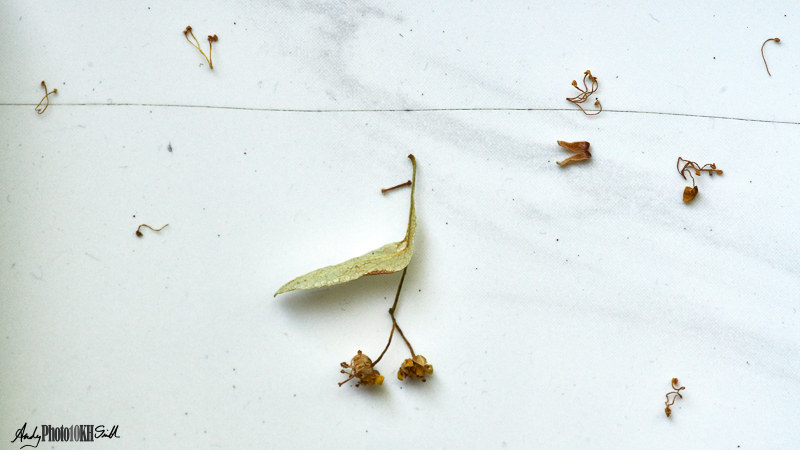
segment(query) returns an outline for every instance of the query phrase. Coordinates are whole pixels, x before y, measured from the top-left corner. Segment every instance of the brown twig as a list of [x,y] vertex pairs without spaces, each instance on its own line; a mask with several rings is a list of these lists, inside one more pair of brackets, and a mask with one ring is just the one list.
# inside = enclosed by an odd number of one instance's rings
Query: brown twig
[[770,38],[772,39],[767,39],[762,45],[761,50],[762,58],[764,61],[765,66],[768,72],[768,75],[771,76],[766,60],[764,56],[764,47],[767,42],[771,41],[775,41],[776,43],[780,43],[780,38]]
[[154,231],[158,232],[162,230],[170,224],[167,224],[158,229],[155,229],[148,225],[144,224],[141,224],[137,229],[136,233],[135,233],[137,237],[143,237],[143,233],[139,230],[143,227],[145,227],[149,228]]
[[[595,93],[599,86],[596,78],[591,73],[588,69],[584,74],[583,85],[584,83],[584,89],[582,89],[578,86],[577,81],[573,80],[572,85],[581,92],[578,96],[566,99],[580,108],[583,113],[587,115],[598,115],[602,110],[602,106],[598,99],[593,105],[600,108],[600,110],[593,113],[588,112],[580,105],[587,101],[591,95]],[[590,80],[591,89],[586,82],[587,78]]]
[[[54,88],[52,92],[48,92],[45,81],[42,81],[41,84],[45,91],[45,95],[39,103],[35,108],[38,114],[43,114],[49,105],[50,104],[49,99],[49,94],[57,94],[57,88]],[[41,105],[45,101],[47,102],[41,110],[39,109]]]

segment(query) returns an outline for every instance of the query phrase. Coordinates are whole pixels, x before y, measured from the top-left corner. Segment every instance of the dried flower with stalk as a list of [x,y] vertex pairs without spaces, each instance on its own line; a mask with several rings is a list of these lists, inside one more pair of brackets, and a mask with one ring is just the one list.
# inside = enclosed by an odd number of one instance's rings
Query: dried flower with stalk
[[[698,189],[696,185],[694,177],[691,173],[692,169],[696,175],[700,176],[702,172],[708,172],[711,177],[715,172],[719,175],[723,174],[723,170],[717,170],[715,163],[707,164],[701,167],[695,162],[683,159],[684,158],[679,157],[677,163],[677,168],[681,176],[686,180],[685,174],[688,173],[692,179],[693,183],[693,187],[686,186],[683,195],[683,201],[687,203],[692,201],[698,193]],[[681,168],[682,161],[685,163]]]
[[[361,380],[355,385],[381,385],[384,379],[375,368],[390,346],[395,329],[401,334],[412,353],[411,365],[406,373],[401,366],[401,373],[421,377],[425,382],[425,374],[431,374],[433,370],[423,356],[415,354],[409,342],[398,325],[394,314],[410,260],[413,254],[415,233],[417,221],[415,211],[414,197],[416,185],[416,158],[412,155],[408,155],[413,167],[412,180],[390,188],[381,189],[383,194],[402,187],[411,186],[411,196],[408,227],[404,239],[398,242],[388,244],[365,254],[336,265],[325,267],[296,278],[285,284],[274,295],[296,290],[317,288],[334,285],[354,280],[364,276],[394,273],[403,270],[393,306],[389,311],[392,321],[392,327],[386,347],[377,359],[373,361],[360,350],[350,363],[341,363],[341,372],[351,376],[339,384],[341,386],[354,378]],[[421,373],[416,367],[421,367]],[[398,376],[403,379],[399,372]]]
[[[40,85],[45,89],[45,95],[39,103],[35,108],[38,114],[43,114],[44,112],[50,104],[49,99],[49,94],[57,94],[57,88],[54,88],[52,92],[48,92],[45,81],[42,81]],[[40,109],[43,102],[47,101],[44,107]]]
[[[211,54],[212,52],[212,46],[213,42],[217,42],[218,38],[216,34],[212,36],[213,35],[208,35],[209,48],[209,52],[208,56],[204,53],[200,46],[199,42],[193,34],[191,26],[187,26],[185,30],[184,29],[184,34],[188,42],[194,46],[204,57],[207,61],[209,65],[209,68],[213,70],[213,66]],[[192,38],[195,42],[190,41],[188,35],[191,34]]]
[[[590,70],[587,70],[584,74],[583,84],[585,89],[581,89],[578,85],[577,81],[573,80],[572,85],[581,92],[578,96],[571,98],[567,98],[566,100],[578,106],[585,115],[598,115],[602,110],[602,106],[598,100],[595,101],[594,106],[600,108],[600,110],[592,113],[586,111],[581,105],[582,104],[589,100],[590,96],[596,92],[599,86],[596,77],[591,74]],[[587,78],[591,82],[587,86]]]
[[772,39],[767,39],[762,45],[761,50],[762,58],[765,64],[765,66],[768,72],[768,75],[771,76],[766,60],[764,56],[764,47],[767,42],[772,41],[776,41],[774,42],[779,43],[781,42],[780,38],[770,38]]
[[142,227],[146,227],[156,232],[158,232],[162,230],[170,224],[166,224],[159,229],[155,229],[150,226],[146,224],[143,224],[138,227],[136,232],[135,233],[137,237],[143,237],[143,233],[140,231]]
[[585,141],[575,142],[571,142],[557,141],[558,145],[576,154],[562,161],[557,162],[558,165],[562,166],[591,158],[591,154],[589,150],[590,143]]
[[[672,378],[672,385],[673,391],[666,394],[665,408],[665,412],[668,418],[671,416],[672,411],[670,406],[674,405],[675,400],[679,397],[682,398],[680,392],[686,388],[677,386],[678,382],[678,378]],[[673,397],[670,403],[670,395],[674,396]]]

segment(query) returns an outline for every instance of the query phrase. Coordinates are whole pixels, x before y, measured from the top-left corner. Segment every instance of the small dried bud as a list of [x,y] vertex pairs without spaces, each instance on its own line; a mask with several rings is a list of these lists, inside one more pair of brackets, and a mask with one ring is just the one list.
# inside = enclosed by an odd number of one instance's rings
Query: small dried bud
[[58,92],[56,87],[55,89],[54,87],[53,94],[57,94]]
[[677,384],[678,383],[678,379],[677,378],[673,378],[671,381],[673,385]]
[[44,87],[46,86],[45,81],[42,81],[40,85]]
[[340,387],[352,379],[357,377],[360,381],[355,385],[358,387],[363,384],[366,385],[382,385],[385,377],[380,375],[378,371],[373,368],[372,360],[360,350],[352,359],[350,365],[344,362],[340,363],[342,368],[341,373],[351,375],[348,379],[338,384]]
[[136,233],[135,233],[137,237],[143,237],[143,233],[141,233],[141,231],[137,229]]
[[218,41],[218,39],[217,35],[212,35],[214,36],[209,35],[208,37],[208,41],[210,42],[214,42]]
[[665,409],[665,414],[666,412],[667,417],[670,417],[671,413],[671,410],[669,406],[668,405]]
[[777,43],[781,42],[780,38],[774,38],[774,41]]
[[187,34],[192,31],[192,27],[191,26],[187,26],[185,30],[184,29],[184,34]]
[[433,373],[432,365],[428,364],[424,356],[418,354],[412,359],[407,359],[402,363],[398,373],[398,379],[402,380],[407,377],[412,378],[416,377],[421,378],[424,383],[426,381],[425,374],[429,375]]
[[687,202],[685,203],[691,202],[695,198],[698,193],[698,188],[696,187],[697,186],[693,187],[686,186],[684,190],[683,197],[683,202]]
[[572,84],[574,87],[577,87],[577,83],[575,79],[574,81],[573,79]]

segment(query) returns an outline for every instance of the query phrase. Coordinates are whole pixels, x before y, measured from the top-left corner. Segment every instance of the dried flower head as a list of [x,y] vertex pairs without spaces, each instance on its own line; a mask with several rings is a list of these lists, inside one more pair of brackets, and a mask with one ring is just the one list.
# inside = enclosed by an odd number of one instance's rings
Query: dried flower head
[[[587,70],[584,74],[583,85],[584,83],[584,88],[582,89],[578,86],[577,81],[573,80],[571,85],[581,92],[578,96],[571,98],[567,98],[566,100],[578,106],[585,115],[597,115],[603,110],[599,100],[596,99],[595,106],[600,108],[600,110],[592,113],[587,112],[581,105],[582,104],[589,100],[590,96],[596,92],[599,86],[596,77],[591,74],[590,70]],[[587,86],[587,79],[589,80],[589,84]]]
[[340,363],[342,368],[341,373],[351,375],[348,379],[340,383],[338,383],[340,387],[354,378],[361,380],[354,386],[358,387],[363,384],[366,385],[382,385],[384,378],[377,370],[373,368],[373,361],[360,350],[352,359],[350,365],[345,362]]
[[557,164],[561,166],[591,158],[591,154],[589,150],[590,143],[585,141],[577,142],[571,142],[557,141],[558,145],[576,154],[562,161],[558,161]]
[[426,381],[425,374],[429,375],[433,373],[432,365],[428,364],[424,356],[417,354],[413,358],[407,359],[402,363],[398,373],[398,379],[402,380],[405,378],[412,378],[416,377],[421,378],[424,383]]

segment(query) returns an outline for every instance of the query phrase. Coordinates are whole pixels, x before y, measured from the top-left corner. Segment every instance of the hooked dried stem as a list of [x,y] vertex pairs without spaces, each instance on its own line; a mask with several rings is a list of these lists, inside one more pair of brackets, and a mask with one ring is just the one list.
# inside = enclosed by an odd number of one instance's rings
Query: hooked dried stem
[[162,230],[170,224],[167,224],[158,229],[155,229],[150,226],[146,224],[143,224],[138,227],[136,232],[136,236],[141,237],[143,237],[143,233],[139,230],[143,227],[145,227],[149,228],[154,231],[158,232]]
[[[42,81],[41,84],[45,91],[45,95],[39,103],[35,108],[38,114],[43,114],[49,105],[50,104],[49,99],[49,94],[57,94],[57,88],[54,88],[52,92],[48,92],[45,81]],[[41,104],[46,101],[45,107],[40,110]]]
[[[212,52],[212,46],[213,42],[219,41],[217,35],[208,35],[209,48],[209,52],[208,56],[204,53],[200,46],[199,42],[194,35],[191,26],[187,26],[185,30],[184,29],[184,34],[188,42],[192,45],[202,54],[209,64],[209,68],[213,70],[213,66],[211,54]],[[194,43],[189,38],[190,33]]]
[[761,50],[762,58],[763,60],[769,76],[771,76],[766,60],[764,56],[764,47],[767,42],[771,41],[775,41],[776,43],[780,43],[780,38],[770,38],[772,39],[767,39],[762,45]]
[[[577,81],[573,80],[572,85],[581,92],[580,94],[575,97],[565,99],[568,101],[578,106],[585,115],[598,115],[602,110],[602,106],[598,99],[593,105],[600,108],[600,110],[592,113],[587,112],[581,105],[582,104],[589,100],[590,96],[596,92],[599,86],[596,77],[591,74],[590,70],[587,70],[584,74],[583,81],[584,89],[582,89],[578,86]],[[589,80],[591,84],[587,85],[587,77]]]

